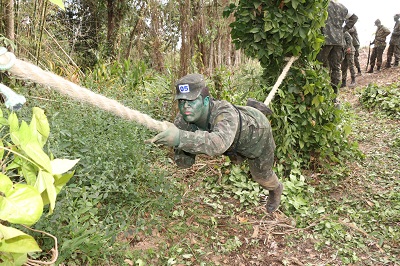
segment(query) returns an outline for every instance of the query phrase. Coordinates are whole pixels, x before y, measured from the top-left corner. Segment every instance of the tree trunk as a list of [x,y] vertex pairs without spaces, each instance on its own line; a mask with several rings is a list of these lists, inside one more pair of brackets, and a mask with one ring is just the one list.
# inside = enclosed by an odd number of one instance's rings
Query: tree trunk
[[135,37],[136,36],[138,35],[142,21],[142,15],[144,7],[144,2],[142,6],[141,6],[139,11],[138,14],[136,22],[130,33],[129,38],[128,48],[127,49],[125,58],[128,59],[130,57],[134,41]]
[[187,74],[189,70],[190,58],[191,58],[190,51],[190,33],[189,18],[188,18],[190,14],[190,0],[182,0],[181,4],[180,5],[180,15],[181,13],[180,20],[181,38],[180,61],[180,68],[179,72],[180,76],[181,77]]
[[107,27],[107,43],[109,54],[114,59],[116,55],[116,47],[118,36],[119,29],[126,13],[128,9],[125,5],[125,0],[107,0],[107,20],[108,18]]
[[164,70],[164,63],[163,56],[161,50],[162,43],[160,39],[160,10],[156,3],[159,1],[151,1],[149,6],[151,18],[151,38],[153,50],[151,54],[152,58],[153,66],[158,72],[163,72]]
[[[7,0],[5,4],[5,37],[14,42],[15,42],[14,20],[14,0]],[[12,52],[13,52],[12,47],[8,47],[8,49]]]

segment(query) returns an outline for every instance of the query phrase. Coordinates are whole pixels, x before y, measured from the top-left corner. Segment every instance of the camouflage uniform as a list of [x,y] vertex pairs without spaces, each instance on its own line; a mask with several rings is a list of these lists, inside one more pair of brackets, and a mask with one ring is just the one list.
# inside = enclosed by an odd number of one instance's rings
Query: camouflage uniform
[[342,76],[342,87],[346,86],[347,72],[348,68],[350,70],[351,78],[351,86],[355,85],[355,78],[354,59],[355,49],[353,45],[353,40],[351,36],[347,30],[344,34],[345,42],[346,43],[344,47],[345,49],[345,56],[341,66]]
[[394,55],[395,60],[394,62],[394,66],[398,66],[400,59],[400,22],[399,20],[400,14],[396,14],[395,17],[396,21],[391,37],[389,44],[389,47],[387,53],[387,58],[386,67],[390,67],[391,66],[392,56]]
[[377,28],[374,41],[371,43],[375,45],[374,46],[372,50],[370,61],[370,69],[367,73],[372,73],[375,65],[375,60],[378,71],[380,70],[382,63],[382,56],[386,46],[386,37],[390,34],[390,30],[384,26],[382,25],[378,25]]
[[196,154],[206,154],[210,156],[222,155],[223,154],[227,155],[232,159],[247,159],[250,167],[252,178],[264,188],[271,191],[277,188],[279,184],[278,178],[273,170],[275,143],[273,138],[271,126],[266,116],[256,109],[249,106],[235,106],[226,101],[211,100],[210,105],[210,112],[208,118],[208,127],[207,131],[201,130],[194,124],[186,122],[179,112],[174,123],[181,130],[179,137],[180,143],[175,149],[175,161],[179,167],[190,167],[195,161]]
[[357,31],[355,26],[354,26],[348,30],[348,33],[351,35],[353,42],[352,42],[355,49],[354,56],[354,64],[358,71],[358,74],[361,74],[361,69],[359,59],[359,51],[360,43]]
[[[330,67],[330,73],[331,83],[335,93],[337,94],[337,87],[341,79],[341,65],[343,58],[343,51],[344,41],[343,32],[351,28],[357,22],[358,18],[355,14],[349,13],[348,9],[343,5],[333,0],[330,0],[328,7],[328,17],[326,21],[325,26],[322,30],[325,38],[325,42],[321,49],[320,53],[318,54],[317,59],[326,67]],[[346,23],[344,27],[342,26],[346,20]]]

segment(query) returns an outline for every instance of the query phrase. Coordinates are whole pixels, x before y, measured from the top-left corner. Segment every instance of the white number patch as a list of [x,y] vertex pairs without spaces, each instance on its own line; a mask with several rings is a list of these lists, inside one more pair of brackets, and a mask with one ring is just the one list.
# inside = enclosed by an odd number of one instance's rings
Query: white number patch
[[183,93],[188,93],[190,92],[189,85],[187,84],[182,84],[184,85],[179,85],[178,87],[180,92]]

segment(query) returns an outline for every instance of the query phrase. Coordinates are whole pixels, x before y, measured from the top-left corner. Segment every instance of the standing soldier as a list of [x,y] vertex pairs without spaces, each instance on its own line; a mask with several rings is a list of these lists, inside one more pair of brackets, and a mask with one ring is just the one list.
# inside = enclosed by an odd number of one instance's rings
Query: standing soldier
[[344,52],[345,54],[344,59],[341,66],[342,76],[342,81],[341,88],[346,86],[347,72],[348,68],[350,70],[351,78],[351,82],[349,86],[351,88],[355,87],[356,83],[355,78],[356,72],[355,74],[354,61],[355,49],[353,45],[353,40],[351,36],[347,30],[345,33],[344,31],[344,36],[346,45],[344,47]]
[[330,71],[331,85],[336,95],[338,93],[338,86],[341,80],[341,65],[343,58],[344,39],[343,32],[349,30],[357,22],[358,18],[355,14],[351,13],[344,5],[334,0],[330,0],[328,6],[328,16],[324,28],[321,30],[325,37],[325,41],[317,57],[318,61],[322,62],[324,67],[329,67]]
[[354,26],[348,30],[348,32],[351,36],[353,40],[353,45],[355,50],[354,55],[354,64],[358,71],[358,75],[361,75],[361,69],[359,59],[359,51],[360,43],[357,31],[355,26]]
[[394,55],[395,60],[394,61],[394,65],[392,65],[396,67],[399,65],[400,55],[400,21],[399,23],[400,14],[396,14],[394,17],[395,24],[391,37],[388,50],[387,53],[387,61],[385,67],[390,69],[391,65],[392,57]]
[[390,30],[381,24],[381,22],[378,18],[375,22],[375,26],[377,26],[377,29],[375,34],[375,38],[371,45],[374,44],[374,45],[371,56],[370,69],[366,72],[369,73],[373,73],[373,71],[375,64],[376,60],[377,70],[380,71],[382,63],[382,56],[386,46],[386,37],[390,34]]

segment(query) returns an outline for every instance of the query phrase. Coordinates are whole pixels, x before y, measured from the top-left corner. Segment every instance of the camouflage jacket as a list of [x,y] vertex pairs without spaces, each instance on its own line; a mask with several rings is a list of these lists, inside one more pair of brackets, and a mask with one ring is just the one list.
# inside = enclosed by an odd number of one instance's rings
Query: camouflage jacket
[[395,24],[391,37],[390,42],[391,45],[400,45],[400,21],[397,21]]
[[350,53],[353,53],[354,55],[355,49],[353,45],[353,40],[349,32],[347,30],[345,33],[344,31],[345,46],[344,46],[346,54],[349,47],[350,49]]
[[256,109],[248,106],[235,106],[226,101],[211,100],[210,105],[210,111],[208,121],[208,130],[199,129],[195,124],[187,123],[179,112],[174,123],[180,130],[180,142],[179,146],[175,148],[175,161],[179,167],[190,167],[195,161],[195,154],[206,154],[212,156],[221,155],[227,152],[235,151],[242,156],[248,158],[257,158],[262,154],[263,150],[266,145],[275,145],[270,124],[266,116]]
[[375,47],[385,47],[386,45],[386,37],[390,34],[390,30],[384,26],[382,25],[381,25],[377,27],[377,32],[376,30],[375,37],[374,42],[373,42]]
[[359,47],[360,45],[360,43],[357,31],[355,26],[354,26],[348,30],[348,31],[352,38],[353,42],[353,46],[355,47]]
[[[344,46],[344,39],[343,32],[349,29],[354,26],[358,19],[356,15],[349,13],[347,8],[343,5],[335,1],[331,0],[328,6],[328,16],[323,29],[322,29],[325,39],[325,45],[337,45]],[[346,20],[346,23],[344,27],[342,26]]]

